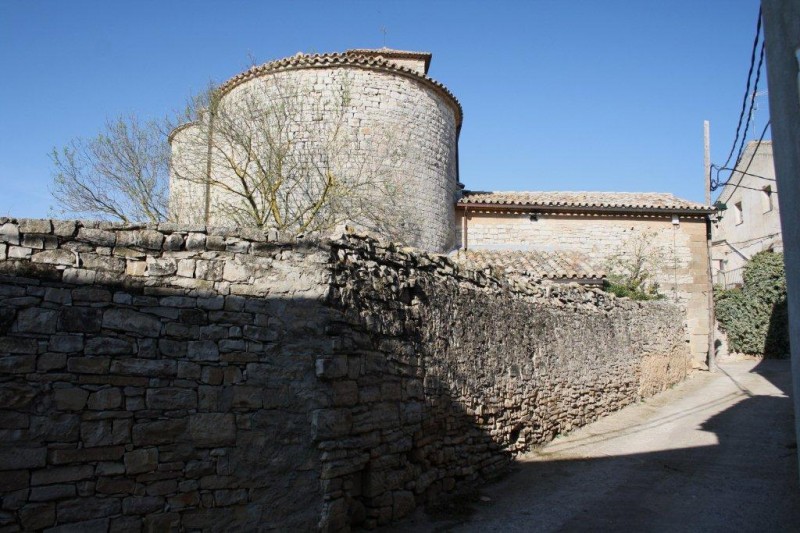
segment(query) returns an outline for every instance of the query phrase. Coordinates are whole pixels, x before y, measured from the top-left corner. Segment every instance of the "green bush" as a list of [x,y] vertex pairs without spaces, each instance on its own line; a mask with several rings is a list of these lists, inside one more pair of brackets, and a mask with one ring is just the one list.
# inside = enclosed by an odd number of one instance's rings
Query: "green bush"
[[727,334],[730,347],[733,351],[768,357],[787,357],[789,352],[788,327],[788,317],[786,297],[786,281],[782,254],[770,252],[760,252],[753,257],[745,267],[743,274],[743,288],[727,289],[715,288],[714,293],[716,316],[722,330]]
[[627,297],[636,300],[653,300],[666,298],[657,292],[658,286],[646,287],[648,288],[632,286],[623,282],[622,283],[606,279],[603,284],[603,290],[619,297]]

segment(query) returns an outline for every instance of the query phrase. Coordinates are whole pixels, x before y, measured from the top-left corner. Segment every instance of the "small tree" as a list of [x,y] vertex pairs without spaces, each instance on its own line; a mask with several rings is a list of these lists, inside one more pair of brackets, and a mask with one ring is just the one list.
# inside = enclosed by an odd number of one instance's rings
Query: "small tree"
[[640,300],[663,298],[659,293],[659,285],[655,278],[665,263],[665,257],[662,251],[652,244],[656,236],[656,232],[645,232],[628,238],[620,246],[606,261],[607,280],[605,284],[605,289],[619,296],[629,297]]
[[99,135],[91,139],[75,138],[60,150],[53,149],[51,156],[54,168],[51,193],[63,213],[113,220],[127,223],[136,221],[157,222],[167,218],[169,153],[164,132],[164,123],[156,121],[142,121],[134,116],[121,116],[106,122],[104,129]]

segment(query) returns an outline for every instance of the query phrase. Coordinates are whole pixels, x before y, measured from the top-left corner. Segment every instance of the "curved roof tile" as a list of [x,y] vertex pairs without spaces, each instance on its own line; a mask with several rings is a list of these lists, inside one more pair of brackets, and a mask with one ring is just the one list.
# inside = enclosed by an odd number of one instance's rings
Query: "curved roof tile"
[[[460,103],[450,90],[441,83],[425,75],[381,57],[378,50],[373,51],[356,49],[342,53],[308,54],[299,53],[293,56],[273,61],[257,66],[252,67],[246,71],[234,76],[219,87],[220,93],[224,94],[246,81],[271,73],[283,70],[291,70],[313,68],[323,68],[333,66],[350,66],[358,68],[364,68],[392,73],[418,80],[430,87],[441,95],[453,106],[456,116],[456,122],[459,127],[463,119],[463,109]],[[418,54],[413,52],[401,52],[407,54]]]
[[679,198],[669,193],[648,193],[564,191],[495,192],[465,191],[458,204],[462,206],[481,205],[546,207],[583,208],[618,210],[633,210],[696,211],[700,213],[713,212],[712,207]]

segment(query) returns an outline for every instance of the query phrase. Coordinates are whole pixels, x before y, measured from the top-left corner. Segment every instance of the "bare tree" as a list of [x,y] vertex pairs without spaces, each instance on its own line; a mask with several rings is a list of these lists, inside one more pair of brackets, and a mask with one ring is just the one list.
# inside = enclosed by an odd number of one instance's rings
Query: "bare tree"
[[142,121],[134,116],[122,116],[106,122],[103,132],[91,139],[76,138],[60,150],[54,149],[51,155],[54,168],[51,193],[63,213],[127,222],[156,222],[166,219],[167,212],[169,153],[163,123],[155,121]]
[[192,126],[194,130],[177,149],[173,146],[173,183],[184,182],[206,192],[206,218],[220,219],[241,225],[275,229],[286,236],[329,231],[349,222],[391,237],[409,233],[399,200],[401,194],[396,173],[406,153],[408,132],[397,132],[383,126],[364,126],[354,120],[349,78],[343,74],[324,89],[271,75],[255,80],[223,98],[214,90],[206,100],[208,106]]
[[621,295],[639,297],[643,299],[658,297],[659,293],[659,284],[656,278],[662,271],[667,261],[666,254],[653,244],[657,236],[656,232],[646,232],[634,235],[623,241],[617,250],[607,258],[605,265],[610,283],[618,288]]

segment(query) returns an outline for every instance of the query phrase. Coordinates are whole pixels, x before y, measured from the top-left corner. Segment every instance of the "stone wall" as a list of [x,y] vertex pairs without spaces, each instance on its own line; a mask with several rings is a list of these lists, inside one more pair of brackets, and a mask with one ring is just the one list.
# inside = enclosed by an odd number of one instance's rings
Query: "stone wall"
[[667,303],[636,303],[575,286],[521,285],[458,269],[447,257],[401,249],[356,236],[325,243],[271,243],[254,231],[179,226],[126,227],[58,221],[0,219],[0,519],[3,530],[56,528],[107,531],[154,529],[347,529],[355,525],[373,527],[404,516],[415,507],[501,473],[513,455],[660,390],[686,376],[687,356],[682,310]]
[[[701,216],[680,216],[678,225],[673,224],[671,216],[582,215],[573,213],[541,213],[536,221],[532,221],[527,213],[508,213],[470,210],[467,223],[468,249],[557,250],[578,252],[600,270],[605,270],[608,259],[614,254],[628,253],[637,239],[645,239],[650,251],[659,257],[660,266],[655,274],[661,293],[686,307],[692,355],[695,365],[704,366],[708,355],[709,315],[709,267],[705,218]],[[463,242],[463,211],[459,211],[457,225],[459,242]]]

